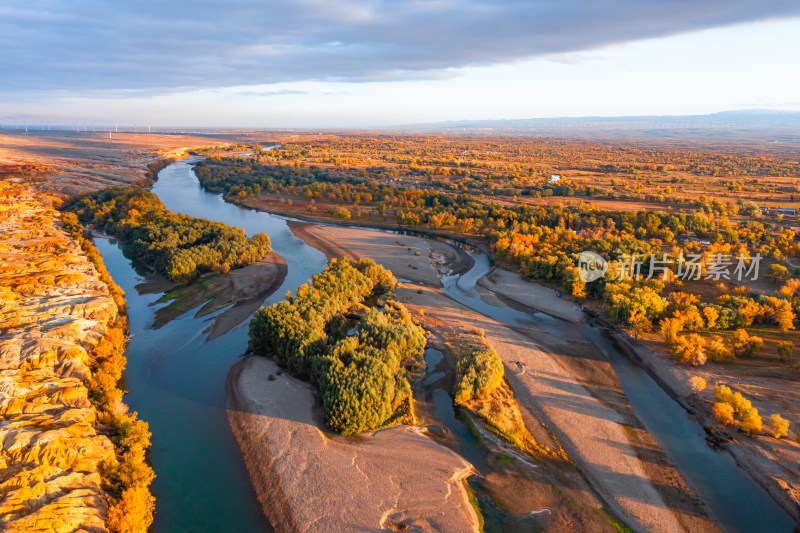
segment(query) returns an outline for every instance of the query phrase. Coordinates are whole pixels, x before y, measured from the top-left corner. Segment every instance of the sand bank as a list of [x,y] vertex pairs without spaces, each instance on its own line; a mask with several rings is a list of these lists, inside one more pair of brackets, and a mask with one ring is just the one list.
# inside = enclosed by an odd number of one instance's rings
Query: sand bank
[[310,224],[302,222],[290,221],[289,226],[296,235],[312,246],[322,251],[330,258],[339,257],[347,257],[353,259],[370,258],[392,271],[397,278],[404,279],[436,286],[441,286],[436,265],[445,265],[455,273],[463,273],[471,268],[473,261],[471,257],[461,250],[447,243],[415,236],[395,234],[359,228]]
[[347,437],[325,433],[316,392],[311,385],[282,373],[277,365],[268,358],[251,356],[236,364],[229,373],[226,387],[228,418],[244,456],[252,482],[265,513],[278,532],[374,531],[379,530],[473,532],[478,530],[477,516],[470,504],[463,480],[473,473],[473,466],[458,455],[421,434],[417,427],[397,426]]
[[153,328],[157,329],[189,311],[197,310],[194,316],[202,317],[223,309],[222,313],[215,316],[203,333],[208,333],[207,341],[225,334],[250,316],[263,304],[264,300],[278,289],[286,277],[287,265],[279,255],[270,252],[262,260],[224,274],[214,275],[208,274],[189,284],[176,284],[155,276],[150,281],[137,285],[136,289],[140,294],[167,293],[165,298],[169,303],[155,311]]

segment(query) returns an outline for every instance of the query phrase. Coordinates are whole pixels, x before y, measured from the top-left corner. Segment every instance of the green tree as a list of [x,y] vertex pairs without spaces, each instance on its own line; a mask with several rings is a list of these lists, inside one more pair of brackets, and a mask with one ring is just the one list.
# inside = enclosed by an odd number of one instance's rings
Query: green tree
[[767,272],[765,276],[768,280],[772,281],[773,285],[786,281],[790,276],[790,272],[785,266],[775,263],[768,266]]
[[456,366],[456,378],[454,394],[456,404],[464,404],[477,397],[482,398],[487,396],[502,383],[504,372],[503,364],[496,352],[491,346],[485,346],[460,359]]

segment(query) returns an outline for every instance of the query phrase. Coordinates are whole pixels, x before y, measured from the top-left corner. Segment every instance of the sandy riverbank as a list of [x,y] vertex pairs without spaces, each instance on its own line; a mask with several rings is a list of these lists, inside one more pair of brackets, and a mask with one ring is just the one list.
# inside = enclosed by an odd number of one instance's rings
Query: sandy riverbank
[[435,265],[445,265],[456,274],[468,271],[473,265],[473,259],[461,250],[447,243],[415,236],[394,234],[353,227],[318,225],[289,220],[288,225],[295,234],[310,245],[322,251],[330,258],[339,257],[347,257],[351,259],[370,258],[392,271],[397,278],[419,282],[440,287],[439,274]]
[[477,516],[470,503],[463,480],[474,472],[473,467],[461,457],[421,434],[417,428],[397,426],[347,437],[325,433],[316,391],[311,385],[291,377],[268,358],[251,356],[236,364],[228,374],[226,403],[229,421],[244,456],[252,482],[265,513],[278,532],[374,531],[378,530],[472,532],[478,531]]
[[281,286],[287,274],[287,264],[278,254],[270,253],[258,262],[218,275],[208,274],[189,284],[176,284],[155,276],[150,281],[137,285],[136,289],[141,294],[167,293],[162,300],[170,302],[155,311],[153,328],[157,329],[188,312],[196,310],[195,317],[202,317],[223,309],[221,313],[214,317],[203,333],[208,333],[207,341],[225,334],[253,314],[263,303],[265,299]]
[[496,294],[510,299],[525,306],[571,322],[580,322],[583,318],[583,312],[579,306],[570,300],[558,297],[554,290],[537,283],[526,281],[518,273],[496,268],[479,280],[479,285],[488,289]]
[[519,403],[554,432],[573,460],[616,515],[624,517],[629,526],[636,530],[659,531],[716,531],[715,527],[651,435],[645,431],[628,406],[613,370],[601,354],[592,354],[588,346],[572,346],[568,343],[544,348],[530,337],[462,306],[434,288],[399,288],[397,295],[410,309],[425,309],[426,325],[433,320],[463,333],[478,327],[484,331],[487,342],[494,346],[504,363],[507,376]]
[[[800,524],[800,504],[794,496],[800,493],[800,479],[798,471],[796,444],[787,438],[779,441],[763,434],[749,439],[721,428],[720,435],[726,435],[730,440],[719,444],[732,455],[739,466],[747,472],[796,521]],[[710,416],[710,407],[713,401],[713,383],[717,381],[724,382],[719,375],[708,369],[680,366],[658,354],[646,346],[631,340],[624,332],[613,335],[619,346],[643,367],[660,384],[663,389],[695,416],[704,427],[719,427]],[[699,395],[695,395],[687,385],[687,380],[693,375],[700,375],[709,383],[709,387]],[[773,406],[754,401],[753,405],[761,411],[765,419]],[[736,391],[740,389],[746,394],[748,383],[741,379],[734,383],[730,383]]]

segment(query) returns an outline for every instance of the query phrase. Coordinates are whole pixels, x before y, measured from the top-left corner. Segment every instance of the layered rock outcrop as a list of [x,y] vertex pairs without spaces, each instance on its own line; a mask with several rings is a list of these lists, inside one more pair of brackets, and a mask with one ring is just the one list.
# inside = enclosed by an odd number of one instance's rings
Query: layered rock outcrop
[[58,224],[58,213],[20,185],[0,182],[0,531],[106,531],[106,499],[101,484],[101,467],[104,462],[113,462],[115,452],[111,441],[99,431],[97,413],[89,399],[90,353],[116,319],[118,308],[94,267],[75,241]]

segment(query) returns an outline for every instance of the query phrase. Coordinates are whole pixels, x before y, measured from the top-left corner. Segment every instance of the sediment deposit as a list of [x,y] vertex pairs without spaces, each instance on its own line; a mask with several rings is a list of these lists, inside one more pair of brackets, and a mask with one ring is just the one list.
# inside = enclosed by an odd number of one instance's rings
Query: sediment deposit
[[311,385],[287,375],[271,360],[263,357],[250,356],[232,368],[227,381],[227,405],[229,421],[241,448],[254,486],[266,515],[278,532],[374,531],[378,530],[472,532],[478,530],[478,518],[470,504],[463,480],[475,471],[471,464],[453,452],[422,435],[417,428],[399,425],[346,437],[324,433],[321,414],[315,407],[315,391]]

